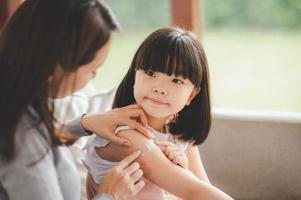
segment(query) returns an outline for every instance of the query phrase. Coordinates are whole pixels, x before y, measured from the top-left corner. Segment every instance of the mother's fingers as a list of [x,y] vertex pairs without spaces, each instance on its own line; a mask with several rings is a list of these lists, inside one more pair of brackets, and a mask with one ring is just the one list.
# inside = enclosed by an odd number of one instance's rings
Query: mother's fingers
[[123,159],[116,167],[121,169],[122,170],[129,166],[131,163],[141,155],[141,151],[136,151],[134,152],[128,156]]
[[147,126],[147,119],[145,114],[141,108],[137,105],[129,105],[129,106],[118,108],[113,109],[113,112],[118,114],[120,118],[136,118],[138,117],[141,123],[145,126]]
[[135,189],[135,194],[134,195],[138,193],[145,185],[145,182],[142,180],[138,182],[134,185]]
[[143,175],[143,171],[140,169],[136,170],[131,176],[131,180],[134,182],[132,183],[136,183],[139,179],[141,179]]
[[136,104],[131,104],[133,105],[129,105],[122,108],[138,108],[140,107]]
[[124,169],[124,173],[129,175],[130,176],[136,171],[140,168],[140,167],[139,163],[135,162],[134,161],[131,165]]
[[148,122],[147,121],[146,115],[145,114],[141,108],[131,108],[133,109],[129,109],[125,110],[123,114],[128,118],[136,117],[140,117],[139,118],[141,122],[144,126],[147,126]]
[[133,144],[130,141],[124,138],[120,137],[119,136],[114,134],[115,133],[112,133],[108,135],[107,134],[106,138],[113,143],[126,147],[129,147]]
[[126,118],[121,120],[120,120],[119,124],[126,125],[137,130],[147,137],[149,138],[153,138],[153,134],[146,128],[139,123],[134,120]]

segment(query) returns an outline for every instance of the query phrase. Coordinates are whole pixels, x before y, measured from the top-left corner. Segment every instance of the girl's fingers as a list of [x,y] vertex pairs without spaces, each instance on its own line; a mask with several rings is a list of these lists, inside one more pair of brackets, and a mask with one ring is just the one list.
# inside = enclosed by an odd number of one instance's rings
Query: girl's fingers
[[181,157],[183,154],[180,150],[176,149],[175,150],[169,151],[168,154],[168,158],[171,160],[175,159],[177,157]]
[[162,151],[167,157],[169,160],[178,165],[184,168],[187,168],[187,162],[185,158],[186,157],[185,152],[181,149],[176,147],[174,144],[167,141],[165,141],[155,140],[155,142]]
[[162,145],[156,145],[160,148],[158,149],[162,149],[161,150],[165,155],[165,152],[166,146]]
[[188,163],[185,159],[184,157],[176,157],[173,161],[174,163],[180,166],[181,166],[181,167],[186,169],[188,167]]
[[173,161],[178,158],[180,158],[184,156],[185,156],[185,154],[182,150],[175,148],[176,149],[165,148],[163,151],[165,155],[169,158],[169,160]]
[[174,144],[167,141],[165,141],[155,140],[155,142],[157,145],[165,155],[169,158],[170,158],[170,155],[175,153],[172,152],[175,152],[182,151],[174,145]]
[[185,168],[184,163],[182,161],[178,160],[174,160],[173,162],[178,165],[182,167],[183,168]]

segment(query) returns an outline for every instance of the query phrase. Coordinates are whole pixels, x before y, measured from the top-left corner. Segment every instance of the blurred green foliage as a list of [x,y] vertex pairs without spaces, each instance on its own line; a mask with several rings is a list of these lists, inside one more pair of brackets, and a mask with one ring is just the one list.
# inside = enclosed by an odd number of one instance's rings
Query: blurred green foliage
[[110,6],[116,15],[121,24],[123,29],[129,30],[144,29],[152,29],[157,27],[161,27],[169,25],[169,17],[170,13],[169,6],[169,0],[105,0]]
[[[301,29],[301,0],[200,0],[202,10],[204,14],[204,23],[207,28],[219,28],[223,27],[232,28],[241,27],[263,29]],[[170,13],[170,0],[107,0],[107,3],[112,7],[121,23],[127,29],[147,28],[152,29],[156,27],[160,27],[169,25]]]
[[205,21],[206,27],[244,27],[248,28],[269,29],[301,29],[301,0],[221,0],[204,0],[205,5],[204,9],[205,17]]
[[[301,112],[300,56],[301,48],[301,0],[200,0],[205,28],[202,40],[209,61],[213,106],[217,107],[270,110]],[[92,82],[98,90],[105,90],[117,87],[128,69],[135,51],[147,35],[157,28],[170,25],[170,0],[106,0],[115,13],[125,31],[113,35],[112,44],[108,59],[98,71],[97,78]]]

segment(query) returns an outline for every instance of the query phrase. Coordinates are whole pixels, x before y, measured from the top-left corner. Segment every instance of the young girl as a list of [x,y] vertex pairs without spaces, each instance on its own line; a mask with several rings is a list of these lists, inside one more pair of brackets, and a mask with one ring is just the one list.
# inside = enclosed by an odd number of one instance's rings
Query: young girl
[[[194,34],[177,28],[163,28],[152,33],[141,45],[135,55],[130,68],[117,90],[113,107],[117,108],[136,103],[144,110],[149,124],[155,137],[151,141],[137,131],[125,126],[118,126],[115,133],[130,140],[134,145],[130,148],[125,148],[115,145],[100,137],[92,137],[85,147],[86,155],[84,162],[88,169],[87,188],[88,198],[93,197],[96,185],[102,182],[103,178],[108,170],[113,167],[125,156],[131,152],[138,149],[142,151],[142,155],[137,161],[136,168],[140,166],[144,173],[146,186],[136,195],[135,199],[203,199],[231,199],[230,197],[210,184],[200,158],[197,145],[202,143],[207,138],[211,123],[211,114],[209,93],[207,60],[202,46]],[[138,176],[142,171],[133,174]]]

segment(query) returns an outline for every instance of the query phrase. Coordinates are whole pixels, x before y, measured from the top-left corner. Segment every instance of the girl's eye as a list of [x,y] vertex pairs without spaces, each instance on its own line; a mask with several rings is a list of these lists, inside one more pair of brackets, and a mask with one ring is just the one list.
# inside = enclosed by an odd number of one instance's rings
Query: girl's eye
[[178,79],[173,79],[172,81],[177,84],[184,84],[184,82],[182,80]]
[[145,74],[149,75],[147,76],[155,77],[155,72],[151,71],[145,71]]

